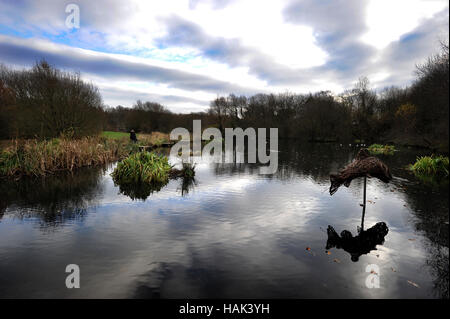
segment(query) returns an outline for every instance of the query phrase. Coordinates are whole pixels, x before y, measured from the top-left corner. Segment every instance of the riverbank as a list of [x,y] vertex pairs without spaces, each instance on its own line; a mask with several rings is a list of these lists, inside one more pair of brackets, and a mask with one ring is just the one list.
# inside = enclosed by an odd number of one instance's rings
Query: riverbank
[[165,143],[168,139],[168,135],[160,132],[154,132],[151,134],[138,134],[138,143],[135,144],[130,142],[128,133],[114,132],[105,132],[98,136],[88,137],[79,139],[57,138],[49,140],[39,140],[35,139],[21,140],[12,140],[2,141],[2,147],[0,151],[0,177],[9,177],[17,179],[23,176],[32,176],[41,177],[63,171],[67,171],[71,172],[82,167],[86,167],[99,166],[123,159],[132,153],[139,151],[139,146],[149,146],[156,147]]
[[121,140],[116,140],[100,137],[88,137],[76,140],[66,139],[56,139],[40,141],[36,140],[14,141],[0,153],[0,176],[7,177],[19,178],[23,176],[33,176],[40,177],[62,171],[73,171],[81,167],[98,166],[126,157],[132,150],[133,146]]

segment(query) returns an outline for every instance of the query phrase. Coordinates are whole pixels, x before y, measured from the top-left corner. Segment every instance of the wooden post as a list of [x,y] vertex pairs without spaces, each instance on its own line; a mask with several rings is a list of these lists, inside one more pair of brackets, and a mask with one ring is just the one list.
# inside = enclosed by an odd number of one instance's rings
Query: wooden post
[[361,224],[361,231],[364,231],[364,221],[366,206],[366,184],[367,178],[368,177],[364,176],[364,182],[363,199],[363,208]]

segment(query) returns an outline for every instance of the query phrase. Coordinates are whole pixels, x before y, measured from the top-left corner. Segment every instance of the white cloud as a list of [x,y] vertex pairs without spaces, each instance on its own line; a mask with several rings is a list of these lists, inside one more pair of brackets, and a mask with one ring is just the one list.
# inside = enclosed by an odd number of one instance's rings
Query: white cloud
[[[244,0],[227,2],[201,1],[194,4],[190,0],[160,1],[78,0],[81,10],[81,29],[69,33],[64,24],[65,18],[64,3],[45,0],[39,2],[24,0],[21,7],[14,2],[0,2],[0,19],[2,25],[22,35],[0,39],[0,45],[7,41],[21,52],[0,52],[1,61],[21,66],[34,64],[37,51],[40,57],[53,57],[57,67],[68,67],[72,63],[74,69],[79,69],[85,77],[101,87],[105,102],[111,105],[119,103],[129,107],[136,96],[154,98],[173,109],[185,111],[204,109],[217,94],[253,94],[257,92],[281,92],[290,91],[294,93],[327,90],[338,93],[347,88],[360,76],[367,75],[374,86],[393,85],[404,85],[412,80],[414,65],[424,60],[434,49],[443,27],[448,28],[448,16],[442,16],[443,9],[448,8],[448,0],[385,0],[316,2],[307,0],[271,1]],[[406,35],[411,35],[412,40],[406,45],[402,41]],[[434,20],[439,11],[439,21]],[[101,67],[92,63],[104,63]],[[0,33],[9,33],[0,28]],[[113,69],[108,75],[108,67]]]
[[368,44],[372,45],[379,49],[383,49],[390,43],[394,41],[399,40],[401,36],[409,32],[415,28],[421,23],[423,19],[428,19],[440,11],[448,7],[448,1],[444,0],[371,0],[366,10],[367,17],[366,20],[368,28],[368,32],[363,36],[362,40]]
[[282,12],[284,8],[284,3],[275,1],[237,1],[221,10],[213,10],[207,5],[197,6],[195,11],[191,11],[186,14],[185,18],[200,25],[210,36],[231,39],[240,39],[243,44],[270,56],[278,63],[294,68],[303,68],[317,66],[324,64],[327,56],[325,52],[316,45],[312,27],[302,26],[285,23],[282,16]]

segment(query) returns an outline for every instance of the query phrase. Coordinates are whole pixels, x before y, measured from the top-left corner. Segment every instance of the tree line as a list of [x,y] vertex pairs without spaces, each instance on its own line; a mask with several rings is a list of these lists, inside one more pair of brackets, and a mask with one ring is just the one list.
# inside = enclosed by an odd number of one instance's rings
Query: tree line
[[306,94],[283,93],[279,94],[258,94],[251,96],[237,95],[219,96],[211,102],[208,111],[188,114],[173,113],[160,103],[137,101],[130,109],[122,106],[104,107],[99,91],[94,85],[82,81],[79,74],[59,71],[43,60],[28,70],[16,70],[0,66],[0,138],[56,137],[64,134],[76,137],[96,134],[103,130],[149,132],[155,131],[168,132],[177,127],[192,129],[192,120],[201,118],[203,127],[217,127],[222,131],[227,127],[278,127],[280,138],[299,138],[319,142],[388,142],[424,146],[448,150],[449,90],[449,45],[442,42],[440,52],[428,58],[426,62],[416,66],[416,78],[410,86],[404,88],[390,87],[378,92],[374,91],[366,77],[361,77],[354,87],[336,96],[328,91]]
[[249,97],[231,94],[226,97],[219,97],[212,101],[208,111],[217,117],[217,125],[221,130],[225,127],[278,127],[280,137],[289,138],[302,138],[311,141],[332,141],[351,142],[358,141],[367,143],[380,142],[388,142],[437,148],[448,150],[449,90],[449,49],[447,44],[442,43],[440,52],[430,57],[425,63],[416,66],[416,80],[407,88],[389,87],[379,92],[371,90],[369,80],[365,77],[361,77],[354,87],[336,96],[328,91],[306,94],[259,94]]
[[14,70],[0,65],[0,138],[23,137],[27,138],[36,137],[45,138],[59,136],[63,134],[75,137],[94,134],[101,130],[100,121],[103,111],[101,95],[96,87],[82,80],[79,73],[64,72],[52,67],[45,61],[41,61],[29,70]]

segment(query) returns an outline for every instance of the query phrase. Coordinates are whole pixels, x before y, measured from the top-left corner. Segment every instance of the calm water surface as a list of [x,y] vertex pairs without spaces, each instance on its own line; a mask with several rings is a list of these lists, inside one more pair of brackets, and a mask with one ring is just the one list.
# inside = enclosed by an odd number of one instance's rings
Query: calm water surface
[[[419,154],[417,150],[402,149],[393,156],[381,158],[391,167],[394,179],[389,185],[373,179],[368,179],[367,192],[368,203],[364,223],[365,236],[340,244],[328,236],[327,229],[330,224],[339,235],[345,229],[355,236],[361,223],[362,180],[353,181],[349,188],[342,187],[332,198],[328,193],[329,175],[352,160],[357,150],[353,147],[325,144],[297,144],[291,141],[288,145],[280,145],[278,174],[271,176],[259,175],[259,166],[247,164],[217,164],[202,162],[196,166],[196,182],[183,186],[182,180],[173,180],[158,192],[153,192],[144,200],[134,200],[120,192],[109,175],[114,167],[81,170],[74,176],[59,176],[37,181],[24,180],[17,183],[1,181],[0,218],[0,297],[41,298],[55,297],[66,298],[232,298],[433,298],[448,297],[449,286],[448,185],[424,185],[404,169]],[[76,263],[81,268],[81,289],[67,289],[65,285],[65,266]],[[377,265],[381,288],[368,289],[366,285],[367,265]],[[388,232],[376,232],[373,226],[384,221]]]

